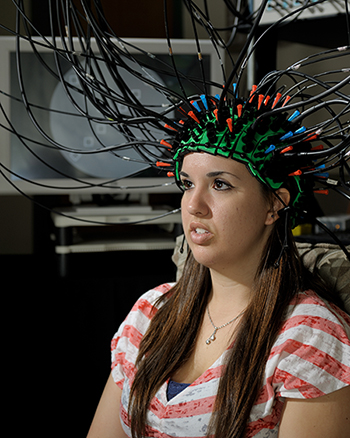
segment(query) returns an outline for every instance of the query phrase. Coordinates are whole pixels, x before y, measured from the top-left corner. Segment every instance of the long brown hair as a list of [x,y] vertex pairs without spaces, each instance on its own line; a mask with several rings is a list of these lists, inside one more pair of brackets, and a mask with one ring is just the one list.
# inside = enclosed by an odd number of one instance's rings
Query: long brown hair
[[[287,230],[288,249],[284,252],[277,267],[274,264],[279,257],[285,232],[284,221],[279,218],[267,242],[261,263],[256,274],[253,299],[249,305],[237,329],[235,342],[227,358],[225,369],[220,381],[208,433],[218,438],[244,438],[251,409],[262,386],[265,365],[272,347],[284,321],[286,310],[292,299],[299,291],[311,287],[318,293],[328,299],[328,295],[323,293],[324,288],[322,284],[307,275],[300,261],[291,231]],[[149,329],[142,340],[136,365],[138,369],[132,386],[129,407],[129,412],[133,437],[140,438],[145,434],[146,417],[149,404],[159,388],[191,355],[207,304],[211,288],[211,282],[209,270],[195,261],[190,251],[181,279],[170,291],[157,301],[161,306],[152,319]]]

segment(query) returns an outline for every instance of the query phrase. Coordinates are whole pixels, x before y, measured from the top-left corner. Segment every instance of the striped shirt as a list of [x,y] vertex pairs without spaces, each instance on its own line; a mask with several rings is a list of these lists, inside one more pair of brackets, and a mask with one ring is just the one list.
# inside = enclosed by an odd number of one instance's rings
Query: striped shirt
[[[301,292],[291,305],[288,316],[266,362],[264,384],[251,412],[247,432],[247,438],[253,437],[260,438],[277,437],[279,422],[285,398],[309,399],[324,395],[350,385],[350,317],[335,306],[325,303],[312,291]],[[162,385],[151,402],[147,417],[147,437],[190,437],[194,438],[205,437],[213,408],[225,357],[229,349],[201,376],[168,402],[167,395],[167,381]],[[146,293],[138,300],[112,340],[112,376],[117,385],[123,390],[122,394],[120,414],[123,427],[126,434],[131,437],[127,413],[130,388],[136,371],[135,366],[139,344],[149,325],[153,304],[160,296],[171,288],[173,284],[165,284]]]

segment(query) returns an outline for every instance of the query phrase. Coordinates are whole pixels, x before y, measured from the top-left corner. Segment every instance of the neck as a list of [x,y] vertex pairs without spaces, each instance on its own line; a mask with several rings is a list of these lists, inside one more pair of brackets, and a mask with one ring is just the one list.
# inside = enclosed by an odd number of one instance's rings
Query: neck
[[210,299],[209,298],[210,311],[213,316],[215,315],[217,320],[227,319],[232,319],[237,314],[247,307],[251,299],[253,280],[249,281],[247,279],[239,281],[221,274],[216,271],[210,270],[212,282],[212,291]]
[[253,253],[250,253],[248,258],[242,259],[233,263],[229,261],[225,263],[220,262],[209,267],[213,288],[213,295],[216,295],[219,300],[221,296],[224,301],[233,296],[237,297],[237,299],[247,303],[250,299],[250,295],[262,257],[263,249],[259,249]]

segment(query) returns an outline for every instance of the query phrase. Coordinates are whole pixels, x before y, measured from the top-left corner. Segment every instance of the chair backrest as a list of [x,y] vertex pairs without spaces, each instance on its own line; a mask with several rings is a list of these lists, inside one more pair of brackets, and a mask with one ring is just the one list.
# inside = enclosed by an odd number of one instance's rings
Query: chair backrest
[[[334,292],[339,294],[345,306],[346,311],[350,314],[350,262],[346,257],[344,253],[338,246],[334,244],[318,243],[314,244],[297,242],[297,247],[302,260],[305,266],[312,272],[316,271],[333,290]],[[184,265],[187,255],[187,245],[183,245],[183,235],[177,237],[176,244],[173,254],[172,259],[177,267],[177,280],[181,277]],[[179,251],[183,246],[183,252]],[[347,247],[350,253],[350,246]]]
[[[346,257],[343,251],[337,245],[333,244],[319,243],[315,244],[305,243],[297,243],[298,251],[305,266],[312,272],[316,271],[325,282],[332,288],[334,293],[338,293],[344,303],[346,311],[350,314],[350,262]],[[346,248],[350,251],[350,246]]]

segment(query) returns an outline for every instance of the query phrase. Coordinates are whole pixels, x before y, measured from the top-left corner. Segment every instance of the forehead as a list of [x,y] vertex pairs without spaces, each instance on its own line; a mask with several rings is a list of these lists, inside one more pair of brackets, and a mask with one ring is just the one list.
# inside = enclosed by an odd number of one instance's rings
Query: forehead
[[252,178],[251,174],[250,174],[245,165],[235,160],[229,158],[225,158],[220,156],[216,156],[203,152],[195,152],[186,155],[183,160],[182,167],[182,171],[190,175],[196,173],[200,174],[203,173],[207,174],[209,172],[228,172],[233,174],[241,178]]

